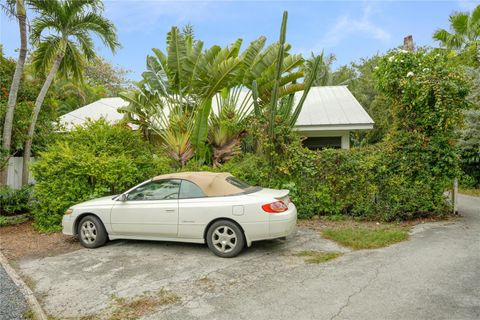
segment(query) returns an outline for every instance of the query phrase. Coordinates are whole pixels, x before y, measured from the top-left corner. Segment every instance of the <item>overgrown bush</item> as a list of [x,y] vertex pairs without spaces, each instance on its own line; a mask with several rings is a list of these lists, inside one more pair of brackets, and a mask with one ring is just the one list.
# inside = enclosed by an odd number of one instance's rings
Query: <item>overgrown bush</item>
[[30,211],[31,202],[32,186],[28,185],[21,188],[22,189],[15,190],[7,186],[0,186],[0,215],[14,215],[20,213],[25,213]]
[[385,142],[374,146],[344,150],[329,149],[315,152],[299,146],[292,147],[283,159],[276,159],[276,166],[272,169],[266,162],[264,158],[249,154],[226,163],[220,170],[227,171],[252,184],[265,187],[289,189],[292,200],[297,206],[300,218],[309,218],[315,215],[345,215],[367,219],[387,221],[411,219],[423,215],[440,215],[445,213],[446,203],[443,194],[443,185],[433,181],[427,182],[421,177],[412,176],[407,169],[416,165],[407,159],[404,161],[396,157],[392,146]]
[[122,126],[112,126],[102,119],[98,121],[88,123],[83,127],[77,127],[58,141],[50,146],[40,155],[39,159],[32,167],[32,172],[36,181],[34,195],[38,201],[33,210],[35,226],[41,231],[60,230],[60,223],[63,214],[68,207],[79,202],[102,196],[115,194],[121,192],[150,177],[170,171],[169,160],[155,155],[148,143],[143,141],[138,133]]

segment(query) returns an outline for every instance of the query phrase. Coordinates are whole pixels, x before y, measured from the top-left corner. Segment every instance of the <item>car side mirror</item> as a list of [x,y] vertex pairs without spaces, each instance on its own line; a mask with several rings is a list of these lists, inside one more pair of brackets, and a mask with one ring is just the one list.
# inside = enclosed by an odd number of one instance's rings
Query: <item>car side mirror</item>
[[126,194],[121,194],[119,198],[118,199],[118,200],[123,202],[126,201],[127,201],[128,195]]

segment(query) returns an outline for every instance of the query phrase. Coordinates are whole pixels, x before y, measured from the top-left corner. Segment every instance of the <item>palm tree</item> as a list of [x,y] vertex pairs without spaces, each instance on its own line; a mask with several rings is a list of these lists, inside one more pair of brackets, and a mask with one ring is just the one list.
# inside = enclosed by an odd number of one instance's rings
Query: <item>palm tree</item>
[[[3,133],[2,147],[8,158],[10,154],[14,114],[18,91],[26,59],[27,49],[26,13],[24,0],[16,0],[15,3],[12,1],[7,1],[6,9],[13,15],[15,15],[18,21],[20,32],[20,47],[19,54],[9,93],[5,118],[4,122]],[[1,179],[1,184],[6,184],[7,175],[5,171],[2,170]],[[16,9],[13,9],[14,5]]]
[[467,50],[472,47],[475,52],[480,44],[480,4],[471,13],[465,12],[457,12],[450,15],[449,19],[451,32],[444,29],[440,29],[436,30],[433,36],[434,40],[439,41],[443,47],[460,51]]
[[28,0],[32,7],[39,15],[32,22],[31,42],[36,46],[32,61],[35,70],[41,74],[47,74],[45,81],[36,100],[24,148],[22,184],[28,184],[28,165],[30,160],[32,143],[37,119],[45,97],[53,80],[58,72],[61,76],[68,76],[75,80],[83,81],[82,75],[85,59],[90,60],[95,57],[94,44],[91,34],[98,36],[107,47],[113,52],[120,46],[116,33],[116,28],[110,21],[101,15],[103,11],[103,3],[99,0]]

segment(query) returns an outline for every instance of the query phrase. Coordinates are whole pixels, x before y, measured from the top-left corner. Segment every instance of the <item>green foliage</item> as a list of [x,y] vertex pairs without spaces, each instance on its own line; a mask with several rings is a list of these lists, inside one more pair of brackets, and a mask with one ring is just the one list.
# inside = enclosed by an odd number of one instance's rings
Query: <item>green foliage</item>
[[[182,167],[195,155],[196,160],[201,163],[222,162],[224,155],[227,159],[237,145],[238,135],[242,130],[226,135],[223,127],[219,132],[219,122],[212,112],[212,100],[226,92],[240,88],[252,90],[255,81],[257,97],[255,101],[257,111],[267,106],[274,95],[280,98],[288,96],[305,88],[303,83],[296,82],[304,76],[299,67],[304,63],[301,55],[289,53],[290,45],[275,43],[265,47],[266,38],[262,36],[250,43],[244,51],[240,51],[242,39],[238,39],[232,44],[223,48],[217,45],[204,49],[202,41],[195,39],[191,27],[182,30],[173,26],[167,36],[167,47],[164,53],[158,49],[153,49],[154,55],[147,57],[147,71],[142,74],[143,79],[134,92],[122,94],[131,104],[122,110],[131,118],[135,117],[143,132],[153,131],[161,137],[165,151]],[[212,137],[221,135],[225,137],[213,141]],[[241,120],[243,117],[231,117],[231,122],[237,119]],[[176,117],[176,121],[172,121],[172,114]],[[283,58],[279,59],[279,50]],[[179,122],[185,126],[179,127]],[[230,127],[236,124],[230,123]]]
[[99,0],[78,0],[65,2],[57,0],[29,0],[29,4],[38,15],[32,21],[30,39],[35,49],[32,55],[32,64],[36,72],[43,75],[47,74],[56,60],[60,59],[59,75],[77,80],[83,81],[83,72],[86,61],[94,59],[96,55],[92,35],[97,36],[113,53],[120,46],[113,23],[101,15],[103,11],[103,3]]
[[416,131],[430,138],[438,133],[445,136],[453,136],[454,130],[462,124],[462,111],[469,107],[466,97],[468,96],[470,88],[464,74],[453,65],[448,53],[440,50],[433,50],[429,51],[421,49],[415,52],[409,52],[402,50],[390,52],[380,60],[376,74],[378,86],[381,92],[391,99],[394,110],[395,129],[402,131]]
[[13,215],[21,213],[30,212],[31,202],[32,187],[28,185],[16,190],[14,190],[7,186],[0,186],[0,215]]
[[246,133],[246,119],[251,110],[251,102],[249,101],[250,95],[243,92],[241,87],[237,87],[229,90],[223,90],[222,94],[215,96],[216,108],[210,116],[209,125],[208,141],[212,149],[212,162],[214,166],[218,166],[230,159],[241,151],[240,145],[241,139]]
[[475,110],[468,110],[465,114],[465,126],[461,132],[459,143],[462,163],[462,169],[466,175],[460,182],[463,185],[471,187],[480,187],[480,109]]
[[0,227],[8,226],[13,225],[21,224],[29,220],[29,216],[25,214],[24,215],[6,216],[0,215]]
[[159,174],[171,171],[169,160],[154,155],[148,143],[144,142],[138,134],[126,128],[119,126],[112,126],[102,119],[96,122],[90,122],[84,127],[78,127],[42,152],[39,159],[31,168],[36,181],[34,194],[38,202],[33,210],[35,225],[38,229],[46,231],[60,228],[61,216],[68,207],[76,203],[102,196],[115,194],[123,191],[142,181]]
[[460,55],[461,60],[467,65],[480,67],[480,58],[478,55],[478,51],[480,48],[480,4],[470,12],[455,12],[451,14],[449,18],[450,24],[450,31],[443,29],[436,30],[433,36],[433,39],[440,42],[441,46],[450,49],[456,50]]
[[[459,151],[456,143],[457,131],[462,124],[463,112],[471,106],[467,99],[470,86],[464,74],[452,61],[450,53],[440,50],[421,50],[410,52],[401,50],[390,52],[380,60],[376,74],[378,87],[381,93],[388,98],[392,106],[392,129],[386,138],[391,144],[391,149],[387,164],[390,173],[396,175],[382,190],[389,201],[385,202],[387,213],[397,204],[402,204],[408,212],[420,212],[426,208],[430,211],[439,212],[444,204],[442,200],[444,190],[452,183],[454,177],[459,175]],[[410,204],[396,201],[388,192],[389,188],[398,189],[407,197],[414,197],[417,201]]]
[[[31,111],[33,107],[33,102],[29,101],[21,101],[16,103],[15,114],[13,125],[12,144],[12,154],[15,156],[22,156],[23,144],[27,136],[28,127],[31,120]],[[51,100],[45,105],[44,112],[39,115],[38,124],[34,141],[33,153],[34,155],[45,148],[47,144],[55,139],[55,131],[57,127],[54,122],[57,114],[54,105],[56,101]],[[6,110],[6,104],[0,104],[0,119],[4,117]],[[0,128],[4,127],[2,122]]]
[[439,188],[459,173],[458,160],[458,148],[456,144],[457,130],[462,125],[463,117],[463,112],[471,106],[467,99],[470,88],[469,84],[464,75],[451,61],[447,52],[436,50],[420,50],[416,52],[397,51],[391,52],[381,59],[376,75],[380,91],[389,99],[392,106],[393,130],[389,133],[388,140],[394,144],[396,159],[408,159],[412,162],[405,169],[418,179],[424,179],[425,183],[431,182],[440,184]]
[[119,92],[132,87],[132,83],[127,76],[132,72],[117,65],[115,65],[101,57],[97,56],[92,60],[86,62],[84,73],[86,83],[93,88],[102,87],[105,89],[107,96],[117,96]]
[[[31,114],[37,93],[40,89],[40,84],[38,79],[32,79],[27,65],[23,81],[19,89],[13,125],[11,154],[17,156],[22,155],[23,146],[31,119]],[[54,123],[57,116],[57,112],[56,105],[60,102],[48,95],[46,100],[44,112],[39,116],[33,150],[34,154],[43,149],[48,142],[52,139],[52,134],[56,129]],[[15,61],[4,57],[3,52],[0,51],[0,132],[3,131],[4,119],[5,116],[9,90],[15,67]]]
[[276,166],[272,170],[265,158],[250,153],[223,164],[220,170],[229,172],[250,184],[273,188],[284,188],[290,190],[290,195],[298,210],[300,218],[309,218],[315,215],[341,215],[386,221],[411,219],[420,216],[432,214],[441,215],[445,213],[446,206],[442,188],[433,190],[431,185],[420,179],[412,179],[409,164],[410,158],[403,160],[401,168],[397,168],[399,159],[396,158],[391,147],[385,144],[347,150],[336,150],[330,149],[314,152],[300,146],[291,146],[283,156],[275,159]]

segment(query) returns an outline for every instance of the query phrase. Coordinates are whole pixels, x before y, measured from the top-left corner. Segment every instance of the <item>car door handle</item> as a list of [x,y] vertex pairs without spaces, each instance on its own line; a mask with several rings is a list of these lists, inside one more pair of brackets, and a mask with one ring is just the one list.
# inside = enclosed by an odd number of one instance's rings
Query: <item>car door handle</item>
[[176,211],[175,209],[166,209],[165,211],[169,213],[172,213]]

